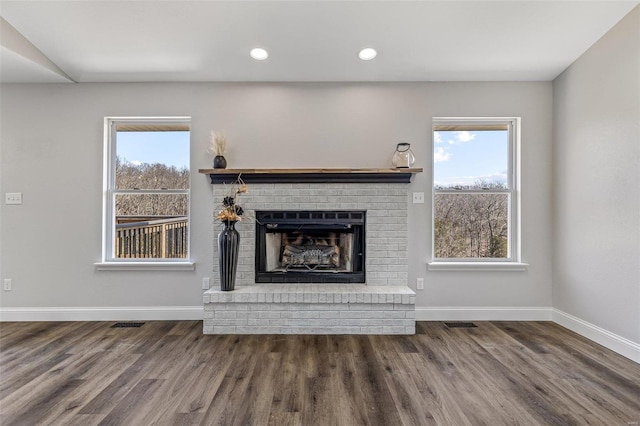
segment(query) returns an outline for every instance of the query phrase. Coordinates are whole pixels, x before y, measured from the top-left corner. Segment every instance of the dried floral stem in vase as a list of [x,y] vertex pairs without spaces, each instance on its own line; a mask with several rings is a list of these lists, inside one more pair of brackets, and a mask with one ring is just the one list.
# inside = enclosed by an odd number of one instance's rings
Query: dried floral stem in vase
[[244,209],[237,203],[239,194],[246,193],[248,192],[248,188],[239,175],[236,181],[231,184],[231,189],[227,196],[224,197],[222,210],[218,212],[216,218],[224,222],[233,221],[240,221],[241,217],[244,213]]
[[210,153],[216,156],[222,156],[226,153],[227,145],[227,140],[225,136],[220,133],[211,130],[210,135],[210,145],[209,149]]

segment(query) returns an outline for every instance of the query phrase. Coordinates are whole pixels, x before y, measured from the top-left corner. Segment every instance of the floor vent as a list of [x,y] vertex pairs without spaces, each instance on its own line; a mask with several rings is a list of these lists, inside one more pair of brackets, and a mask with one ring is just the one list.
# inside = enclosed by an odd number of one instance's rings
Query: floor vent
[[450,328],[473,328],[477,327],[474,323],[470,322],[445,322],[445,325]]
[[145,324],[144,322],[118,322],[114,324],[109,328],[138,328]]

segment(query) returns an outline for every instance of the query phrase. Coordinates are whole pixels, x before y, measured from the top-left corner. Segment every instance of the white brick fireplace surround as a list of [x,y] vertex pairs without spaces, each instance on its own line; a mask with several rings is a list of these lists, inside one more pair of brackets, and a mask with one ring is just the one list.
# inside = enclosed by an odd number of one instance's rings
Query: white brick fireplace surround
[[[249,193],[240,195],[238,203],[245,209],[244,219],[235,226],[240,233],[240,250],[235,291],[223,292],[219,290],[218,271],[217,226],[214,233],[214,287],[204,293],[204,318],[203,333],[211,334],[415,334],[415,293],[408,287],[407,232],[408,185],[404,183],[249,183]],[[255,210],[366,210],[365,240],[366,244],[365,266],[366,284],[255,284]],[[229,185],[213,184],[214,209],[219,209],[222,200],[229,190]]]

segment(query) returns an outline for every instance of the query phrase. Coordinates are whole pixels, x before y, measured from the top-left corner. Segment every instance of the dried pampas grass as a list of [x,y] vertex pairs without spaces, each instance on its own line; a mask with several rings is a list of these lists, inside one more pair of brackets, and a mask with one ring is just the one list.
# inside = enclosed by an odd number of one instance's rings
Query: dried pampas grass
[[210,135],[210,143],[209,152],[216,156],[222,156],[226,151],[227,145],[227,141],[226,137],[222,134],[211,130]]

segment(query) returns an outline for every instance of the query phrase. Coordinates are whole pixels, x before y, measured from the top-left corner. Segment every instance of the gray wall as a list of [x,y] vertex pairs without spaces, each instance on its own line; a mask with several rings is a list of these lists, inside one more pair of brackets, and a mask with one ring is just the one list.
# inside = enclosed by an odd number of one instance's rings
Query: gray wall
[[640,342],[640,49],[640,6],[636,8],[554,81],[554,243],[553,293],[554,307],[635,342]]
[[[551,307],[551,185],[552,83],[269,84],[91,84],[3,85],[2,90],[2,135],[1,192],[24,192],[23,206],[1,206],[1,276],[13,278],[13,292],[1,292],[3,307],[64,307],[201,306],[201,277],[212,275],[212,243],[218,228],[212,220],[213,202],[210,185],[196,169],[210,167],[211,159],[206,152],[209,129],[224,131],[231,147],[227,156],[230,168],[347,167],[388,167],[397,141],[410,141],[424,173],[417,175],[407,190],[427,192],[427,203],[409,206],[409,284],[414,289],[417,276],[425,278],[425,291],[418,291],[417,307]],[[527,272],[427,272],[425,263],[430,257],[430,125],[433,116],[522,116],[523,260],[531,264]],[[163,116],[167,115],[192,115],[192,254],[197,265],[196,272],[146,272],[96,271],[93,264],[101,258],[103,117],[108,116]]]

